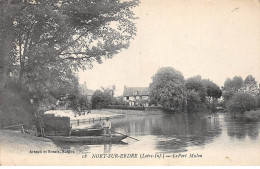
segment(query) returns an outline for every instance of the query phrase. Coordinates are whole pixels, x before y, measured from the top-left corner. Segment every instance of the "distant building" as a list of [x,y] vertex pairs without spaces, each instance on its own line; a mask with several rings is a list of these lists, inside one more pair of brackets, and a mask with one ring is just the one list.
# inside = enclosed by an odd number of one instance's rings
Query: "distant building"
[[148,87],[126,87],[125,85],[123,95],[123,101],[128,103],[130,107],[131,106],[143,106],[147,107],[148,105],[149,98],[149,94]]
[[85,81],[83,85],[80,85],[81,91],[82,94],[86,96],[87,96],[88,101],[91,101],[92,96],[94,92],[94,90],[91,90],[87,88],[86,82]]

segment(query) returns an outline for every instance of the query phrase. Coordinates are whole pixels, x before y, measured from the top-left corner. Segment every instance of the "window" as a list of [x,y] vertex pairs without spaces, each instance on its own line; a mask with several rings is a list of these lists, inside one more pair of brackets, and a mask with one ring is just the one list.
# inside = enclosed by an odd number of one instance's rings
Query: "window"
[[128,97],[127,95],[126,100],[129,100],[129,96]]
[[136,92],[133,92],[133,95],[138,95],[138,91],[134,91]]

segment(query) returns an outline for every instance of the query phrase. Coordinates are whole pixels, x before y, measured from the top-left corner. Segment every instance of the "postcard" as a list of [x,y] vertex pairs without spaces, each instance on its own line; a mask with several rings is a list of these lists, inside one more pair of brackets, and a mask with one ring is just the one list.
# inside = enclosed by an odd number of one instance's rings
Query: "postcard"
[[54,0],[50,1],[32,0],[1,0],[0,5],[0,152],[0,166],[225,166],[260,166],[260,84],[260,0],[104,0]]

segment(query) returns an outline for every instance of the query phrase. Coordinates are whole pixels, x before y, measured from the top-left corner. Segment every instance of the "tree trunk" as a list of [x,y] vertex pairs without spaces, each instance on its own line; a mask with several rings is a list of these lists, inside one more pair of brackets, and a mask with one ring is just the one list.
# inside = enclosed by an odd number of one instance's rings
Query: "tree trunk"
[[7,81],[8,65],[10,62],[11,54],[13,46],[13,41],[14,33],[12,29],[12,21],[11,19],[6,17],[5,19],[4,17],[4,25],[0,26],[3,27],[1,31],[0,40],[0,91],[4,91],[3,90]]
[[9,1],[5,1],[1,4],[0,11],[0,12],[4,15],[0,16],[0,91],[3,91],[5,86],[7,82],[8,75],[8,67],[10,63],[11,54],[13,46],[14,31],[13,28],[13,18],[12,11],[10,3],[10,0]]

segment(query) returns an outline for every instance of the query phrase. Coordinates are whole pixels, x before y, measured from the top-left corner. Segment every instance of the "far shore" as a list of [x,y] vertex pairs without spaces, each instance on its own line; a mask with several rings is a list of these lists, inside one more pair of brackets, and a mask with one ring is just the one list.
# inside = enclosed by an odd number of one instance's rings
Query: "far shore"
[[115,109],[101,109],[100,113],[101,112],[109,112],[114,114],[129,115],[145,116],[148,115],[161,115],[163,112],[159,110],[157,111],[152,111],[136,110],[131,110]]

